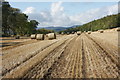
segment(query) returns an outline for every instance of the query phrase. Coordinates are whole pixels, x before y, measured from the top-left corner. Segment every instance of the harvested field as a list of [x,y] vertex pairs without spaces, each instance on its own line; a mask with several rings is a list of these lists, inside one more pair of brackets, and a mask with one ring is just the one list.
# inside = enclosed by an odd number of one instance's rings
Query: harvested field
[[91,34],[83,33],[79,36],[75,35],[77,34],[63,35],[57,36],[57,39],[50,40],[38,41],[36,39],[35,43],[32,39],[33,42],[19,46],[12,48],[4,50],[3,49],[2,56],[2,72],[3,78],[41,78],[45,79],[56,78],[118,78],[119,76],[119,68],[120,66],[118,62],[119,55],[118,54],[118,37],[117,32],[106,32],[102,33],[92,32]]
[[[24,45],[33,43],[38,42],[36,39],[32,39],[32,40],[28,37],[21,37],[20,39],[16,39],[13,37],[4,37],[2,38],[1,36],[0,41],[0,50],[4,50],[11,49],[15,47]],[[61,36],[59,35],[57,35],[57,39],[59,39]],[[46,40],[48,40],[47,38]],[[62,37],[63,37],[64,36],[62,36]]]
[[20,39],[16,39],[13,37],[3,37],[5,38],[0,38],[0,49],[4,50],[8,49],[22,45],[34,42],[36,42],[27,37],[23,37]]

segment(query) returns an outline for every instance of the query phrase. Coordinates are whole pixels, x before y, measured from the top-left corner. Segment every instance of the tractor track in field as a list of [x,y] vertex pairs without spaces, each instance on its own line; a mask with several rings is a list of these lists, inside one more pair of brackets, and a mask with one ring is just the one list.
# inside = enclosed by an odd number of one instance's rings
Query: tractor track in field
[[[76,53],[76,56],[73,57],[76,57],[77,60],[73,60],[72,62],[66,60],[68,59],[66,59],[67,57],[70,58],[68,57],[69,53],[70,50],[68,49],[73,48],[71,47],[75,44],[74,43],[79,37],[75,38],[66,46],[66,47],[64,51],[61,55],[57,61],[56,60],[52,66],[51,66],[43,77],[43,80],[47,79],[56,78],[62,78],[60,77],[65,78],[70,78],[70,76],[77,77],[79,76],[80,77],[79,73],[81,72],[78,72],[80,67],[79,65],[80,57],[82,56],[78,56],[80,55]],[[71,55],[73,55],[72,52]],[[78,61],[77,62],[77,63],[74,62]],[[70,68],[69,69],[69,70],[66,69]],[[77,72],[76,70],[77,67]],[[72,72],[71,70],[72,68]],[[75,65],[72,65],[73,64]],[[68,72],[70,73],[67,73]]]
[[86,36],[86,42],[87,40],[86,45],[86,47],[87,45],[89,49],[89,53],[92,53],[91,58],[92,56],[94,60],[95,61],[91,63],[95,65],[93,66],[95,69],[96,70],[93,69],[93,72],[97,79],[98,78],[100,77],[101,78],[105,77],[106,78],[113,78],[111,77],[116,78],[118,78],[118,74],[119,70],[118,71],[119,66],[118,68],[119,64],[115,61],[115,57],[111,56],[113,57],[110,56],[113,54],[108,53],[107,50],[104,49],[103,46],[102,46],[96,41],[88,35],[84,35]]
[[[60,78],[118,78],[118,68],[116,64],[117,63],[112,62],[112,61],[109,57],[104,50],[104,49],[101,48],[100,45],[99,45],[87,36],[85,34],[84,36],[82,35],[80,39],[80,37],[77,39],[73,41],[71,41],[71,44],[66,45],[70,48],[65,48],[64,52],[62,53],[60,58],[56,61],[54,63],[51,67],[52,68],[49,68],[47,73],[43,76],[43,79]],[[76,46],[76,47],[74,46],[75,44]],[[68,59],[69,57],[69,61]]]
[[[37,54],[33,56],[33,54],[30,58],[26,59],[23,63],[22,61],[21,63],[10,70],[5,72],[7,73],[5,74],[4,72],[3,79],[4,77],[7,78],[9,76],[14,76],[16,75],[12,75],[16,72],[16,74],[19,70],[21,68],[25,68],[21,66],[25,66],[25,64],[27,64],[31,63],[35,64],[36,64],[38,60],[35,61],[34,56],[35,57],[39,57],[36,55],[43,55],[45,56],[42,56],[42,58],[40,60],[44,57],[46,56],[48,56],[44,54],[46,54],[50,55],[48,53],[50,50],[50,52],[54,50],[54,47],[53,49],[51,48],[52,46],[55,47],[55,45],[57,49],[57,45],[58,46],[62,44],[66,41],[69,40],[70,37],[69,37],[67,38],[66,38],[62,40],[57,41],[54,43],[48,46],[43,49],[42,48],[42,52],[41,50],[36,52],[38,53]],[[30,65],[30,67],[29,68],[27,67],[26,68],[28,69],[25,70],[26,69],[23,69],[23,74],[25,71],[30,68],[30,69],[34,66],[31,64]],[[30,62],[30,59],[32,61],[33,58],[34,61],[33,62]],[[48,52],[47,53],[43,54],[44,52]],[[46,50],[48,49],[49,51]],[[28,64],[27,66],[28,66],[29,66]],[[72,37],[71,36],[71,38],[72,38]],[[49,49],[49,48],[50,48],[51,49]],[[42,54],[40,54],[40,53],[41,53]],[[18,69],[18,70],[17,71],[17,69]],[[18,75],[19,77],[19,74]],[[22,75],[22,74],[21,73],[21,75]],[[19,67],[20,67],[20,68],[19,68]]]
[[36,67],[34,67],[27,72],[26,75],[23,76],[23,78],[31,78],[29,77],[36,78],[45,78],[47,74],[48,77],[48,73],[49,75],[52,69],[53,65],[55,65],[56,61],[60,58],[61,58],[61,56],[63,53],[66,46],[72,39],[69,40],[67,40],[63,43],[57,47],[51,52],[50,51],[49,55],[46,56],[41,62],[36,65],[34,66]]
[[118,56],[116,60],[116,56],[115,58],[114,55],[110,54],[112,53],[106,52],[108,51],[104,49],[102,44],[102,47],[101,44],[100,44],[92,38],[90,36],[86,35],[89,39],[90,39],[98,46],[99,46],[102,51],[103,49],[103,53],[104,51],[105,53],[111,60],[111,61],[117,65],[117,67],[120,67],[120,65],[118,61]]
[[86,78],[86,68],[87,70],[86,65],[86,61],[84,49],[83,38],[82,41],[82,61],[83,65],[82,66],[82,70],[83,78]]
[[[64,57],[66,54],[65,53],[66,51],[65,50],[70,46],[67,46],[70,45],[77,39],[75,38],[68,43],[70,44],[66,45],[66,46],[64,50],[58,59],[59,60],[56,60],[53,64],[48,70],[43,77],[42,80],[53,78],[51,75],[54,70],[59,66],[60,66],[60,61],[61,63],[63,59],[64,61]],[[61,64],[66,64],[64,62]],[[62,66],[61,68],[63,68]]]
[[36,55],[40,52],[47,48],[48,47],[54,44],[55,43],[57,42],[55,42],[45,47],[40,50],[38,50],[35,54],[30,56],[21,62],[17,64],[16,65],[11,67],[10,69],[6,69],[5,71],[2,71],[2,76],[4,76],[8,73],[16,68],[30,59]]

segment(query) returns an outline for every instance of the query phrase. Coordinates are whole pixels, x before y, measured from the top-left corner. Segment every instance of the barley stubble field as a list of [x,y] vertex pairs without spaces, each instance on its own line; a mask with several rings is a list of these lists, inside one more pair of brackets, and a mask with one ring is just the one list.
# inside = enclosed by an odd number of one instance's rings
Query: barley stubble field
[[[85,32],[79,35],[75,34],[63,35],[57,35],[57,38],[52,40],[36,40],[28,38],[26,39],[19,39],[18,42],[21,41],[21,43],[16,45],[6,46],[1,48],[2,52],[1,57],[2,55],[2,77],[3,79],[10,78],[27,78],[32,79],[32,78],[36,79],[40,79],[63,78],[67,79],[68,78],[72,79],[89,78],[104,78],[108,79],[115,78],[119,78],[119,65],[120,67],[118,60],[119,56],[118,51],[119,47],[118,46],[118,33],[120,32],[114,31],[107,31],[107,30],[103,33],[95,32],[91,32],[91,34],[85,33]],[[8,41],[3,39],[2,42],[8,42],[9,40]],[[12,41],[14,41],[14,40],[10,40]]]

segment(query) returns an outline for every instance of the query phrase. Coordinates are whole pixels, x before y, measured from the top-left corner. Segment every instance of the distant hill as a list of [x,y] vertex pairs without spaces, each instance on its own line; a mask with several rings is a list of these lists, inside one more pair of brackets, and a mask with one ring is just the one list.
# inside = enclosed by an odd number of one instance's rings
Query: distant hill
[[115,28],[120,26],[120,13],[118,14],[108,15],[104,17],[90,22],[79,27],[78,26],[79,30],[84,31],[96,31],[101,29],[105,30],[103,29],[110,29]]
[[67,29],[67,27],[40,27],[36,29],[38,29],[45,28],[43,29],[53,30],[57,32]]
[[82,26],[80,25],[74,25],[70,27],[67,28],[74,28]]
[[110,29],[118,27],[120,27],[120,12],[119,14],[109,15],[99,19],[91,21],[91,22],[84,24],[83,25],[72,28],[67,29],[60,32],[62,32],[66,33],[69,32],[70,33],[74,31],[75,32],[76,31],[80,31],[78,30],[83,31],[96,31],[101,29],[105,30],[103,29]]
[[78,26],[81,26],[79,25],[73,25],[75,26],[67,27],[39,27],[36,29],[41,29],[42,28],[50,30],[53,30],[57,32],[65,30],[69,28],[74,28]]

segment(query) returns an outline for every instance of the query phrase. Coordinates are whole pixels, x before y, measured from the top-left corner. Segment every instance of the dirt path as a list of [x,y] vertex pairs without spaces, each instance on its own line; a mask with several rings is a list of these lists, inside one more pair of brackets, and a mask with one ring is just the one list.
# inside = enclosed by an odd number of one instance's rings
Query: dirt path
[[[114,59],[110,57],[110,53],[107,53],[106,50],[105,50],[102,48],[103,46],[102,47],[92,39],[90,37],[86,36],[84,36],[84,42],[85,40],[84,44],[85,48],[84,47],[86,54],[86,58],[88,59],[86,59],[88,63],[87,65],[88,71],[87,73],[92,73],[90,72],[94,73],[90,75],[90,74],[88,74],[88,78],[90,76],[90,77],[99,78],[114,78],[118,77],[119,73],[118,75],[118,64],[112,60]],[[115,57],[114,58],[115,60]]]
[[83,61],[82,63],[81,57],[82,59],[82,53],[81,55],[82,51],[81,47],[82,49],[81,43],[82,45],[80,38],[80,36],[78,37],[75,39],[74,39],[69,43],[61,56],[54,64],[51,68],[51,70],[47,73],[46,74],[44,77],[45,78],[79,78],[83,76],[82,73],[82,66],[81,68]]
[[91,39],[87,36],[83,34],[76,39],[70,42],[72,43],[67,45],[67,46],[60,58],[56,61],[54,63],[48,70],[49,71],[45,74],[43,78],[45,79],[48,78],[46,79],[53,78],[117,78],[119,76],[118,71],[118,67],[116,62],[113,62],[111,57],[109,57],[109,54],[104,50],[100,47],[101,46],[97,44]]
[[[12,75],[11,72],[15,72],[19,70],[21,68],[23,68],[23,73],[25,69],[26,70],[27,67],[27,69],[33,66],[32,64],[34,64],[38,62],[36,61],[40,61],[53,50],[55,49],[53,48],[55,48],[61,44],[65,41],[70,39],[71,38],[75,36],[71,35],[70,36],[66,36],[60,39],[55,40],[51,40],[44,42],[46,41],[43,41],[43,45],[39,43],[36,43],[34,47],[32,43],[32,48],[31,49],[29,48],[28,47],[30,47],[30,44],[27,48],[28,49],[30,49],[30,50],[25,50],[28,52],[22,53],[24,52],[21,53],[22,57],[18,56],[18,58],[17,58],[14,56],[14,58],[10,58],[6,59],[5,57],[6,64],[5,61],[3,65],[4,68],[5,66],[5,69],[3,68],[3,73],[5,70],[6,72],[5,73],[4,75],[8,75],[7,74],[9,75],[9,72],[12,76],[16,76],[14,75]],[[30,53],[30,51],[31,50],[32,50],[33,54],[32,56]],[[55,43],[53,44],[48,46],[48,44],[46,43],[52,44],[50,43]],[[47,47],[45,48],[42,47],[44,46],[47,45]],[[14,64],[16,61],[16,64],[15,66],[11,64]],[[10,59],[14,60],[12,61],[8,59]],[[26,66],[25,65],[28,64],[28,67]],[[20,68],[18,70],[15,68]],[[7,68],[9,70],[6,71],[6,70]],[[36,47],[37,50],[35,50]],[[20,58],[22,59],[17,59],[19,58]],[[21,49],[16,49],[19,50]],[[17,64],[18,63],[19,61],[19,64]],[[7,65],[10,64],[12,65]],[[22,48],[21,50],[23,50]],[[25,55],[26,53],[26,57]],[[12,55],[11,57],[13,57]],[[15,57],[16,59],[15,61]],[[21,67],[19,67],[20,65]],[[26,67],[24,67],[22,66],[24,66]],[[32,49],[33,48],[35,49]],[[20,56],[20,53],[19,54]],[[10,61],[12,62],[9,62]],[[21,73],[22,75],[22,72]]]
[[32,78],[30,77],[35,78],[42,78],[45,74],[45,73],[50,71],[51,66],[54,65],[55,61],[59,60],[57,59],[61,57],[61,54],[63,54],[64,49],[68,43],[72,40],[72,38],[68,40],[63,43],[57,47],[44,58],[41,62],[36,65],[34,65],[36,66],[28,71],[30,72],[27,72],[25,76],[22,78]]
[[[104,40],[96,37],[94,37],[90,35],[88,37],[94,41],[98,46],[99,44],[99,48],[100,47],[105,51],[109,58],[110,57],[113,63],[114,61],[117,65],[119,68],[119,61],[118,63],[119,54],[118,50],[119,48],[117,43],[117,45],[113,45],[115,44],[113,39],[113,42],[110,43],[109,40],[107,43],[108,38],[106,41],[106,39],[103,41]],[[118,41],[117,39],[116,42]],[[102,37],[102,36],[101,35],[101,37]],[[106,37],[107,37],[107,36],[106,35]],[[118,37],[117,36],[117,38],[118,38]]]

